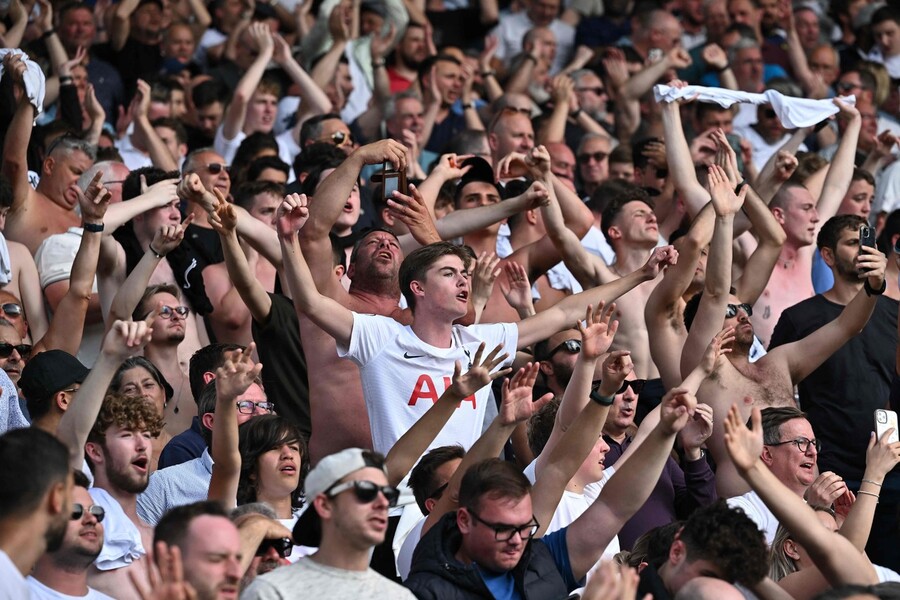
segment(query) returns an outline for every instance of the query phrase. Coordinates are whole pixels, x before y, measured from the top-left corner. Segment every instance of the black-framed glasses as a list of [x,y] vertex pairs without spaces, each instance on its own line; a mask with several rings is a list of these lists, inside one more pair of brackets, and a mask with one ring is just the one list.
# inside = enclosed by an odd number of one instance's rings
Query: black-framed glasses
[[216,175],[220,173],[224,170],[227,174],[228,170],[228,166],[222,163],[209,163],[205,165],[210,174]]
[[24,313],[21,305],[14,303],[5,303],[0,305],[0,309],[2,309],[3,313],[9,316],[20,316]]
[[400,493],[396,487],[388,485],[380,486],[373,482],[365,480],[352,480],[335,486],[326,492],[328,497],[332,498],[345,491],[352,490],[358,502],[365,504],[373,502],[376,499],[379,492],[385,497],[390,507],[396,506]]
[[509,542],[517,532],[523,541],[531,540],[537,532],[540,526],[536,518],[532,514],[532,521],[523,525],[512,525],[500,523],[493,523],[485,520],[478,515],[475,511],[468,507],[466,507],[467,512],[477,521],[494,531],[495,541],[502,542]]
[[579,162],[588,162],[592,159],[596,162],[602,162],[608,158],[609,153],[605,152],[595,152],[591,153],[583,153],[578,155],[577,158]]
[[606,89],[600,85],[595,87],[584,87],[575,89],[576,92],[592,92],[599,96],[606,94]]
[[821,450],[821,442],[817,439],[810,439],[803,437],[764,445],[773,446],[777,446],[789,444],[795,444],[800,452],[804,453],[804,454],[808,452],[810,445],[814,446],[818,454]]
[[572,355],[580,353],[582,348],[582,341],[575,339],[569,339],[561,343],[552,349],[547,355],[547,359],[552,358],[554,355],[563,350]]
[[0,358],[4,359],[9,358],[14,350],[23,358],[27,358],[32,350],[33,346],[28,344],[21,344],[15,345],[3,342],[5,343],[0,343]]
[[275,402],[264,401],[256,402],[249,400],[245,400],[241,401],[236,401],[236,407],[241,414],[253,414],[257,412],[263,412],[270,413],[274,411],[275,406]]
[[81,520],[86,510],[92,515],[94,516],[98,523],[102,522],[105,516],[105,509],[99,505],[92,505],[86,508],[81,503],[73,503],[72,508],[72,512],[70,518],[72,520]]
[[752,317],[753,311],[752,306],[746,303],[739,304],[726,304],[726,318],[731,318],[735,317],[738,313],[739,309],[744,311],[748,317]]
[[167,320],[172,318],[176,314],[183,319],[187,317],[190,311],[188,307],[182,305],[173,307],[167,306],[161,306],[159,313],[160,318]]
[[346,144],[352,144],[353,142],[352,136],[350,133],[346,133],[342,131],[337,131],[332,133],[330,137],[331,140],[334,145],[340,147]]

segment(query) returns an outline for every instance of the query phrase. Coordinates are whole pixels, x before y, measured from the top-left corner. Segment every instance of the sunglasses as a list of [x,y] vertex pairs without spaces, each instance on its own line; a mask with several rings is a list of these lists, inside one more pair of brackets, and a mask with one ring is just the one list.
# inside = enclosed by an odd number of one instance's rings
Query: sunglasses
[[592,92],[599,96],[606,94],[606,88],[599,86],[595,87],[590,87],[576,88],[575,91],[578,92]]
[[746,303],[740,304],[727,304],[726,309],[726,318],[732,318],[736,316],[740,308],[746,313],[748,317],[752,316],[753,312],[752,306]]
[[21,305],[13,303],[3,303],[0,307],[5,314],[9,316],[22,316],[23,312]]
[[[645,379],[634,379],[636,380],[624,381],[619,389],[615,393],[615,395],[619,395],[625,393],[629,387],[633,390],[635,394],[639,396],[641,393],[643,388],[648,381]],[[592,383],[592,389],[595,393],[601,384],[601,380],[597,380]]]
[[15,345],[7,343],[0,343],[0,358],[4,359],[9,358],[14,350],[23,358],[27,358],[32,350],[33,346],[28,344],[23,344]]
[[338,147],[341,147],[347,144],[352,144],[353,142],[352,135],[348,133],[341,131],[337,131],[331,134],[330,138],[333,144]]
[[836,84],[836,89],[844,92],[849,91],[855,89],[863,89],[861,85],[849,82],[840,82]]
[[668,169],[656,169],[656,178],[661,179],[663,179],[668,177]]
[[570,339],[561,343],[550,351],[547,355],[548,360],[561,350],[564,350],[570,354],[576,354],[580,353],[582,346],[581,340]]
[[353,490],[357,500],[361,503],[371,503],[376,499],[379,492],[386,498],[390,507],[396,506],[400,493],[396,487],[388,485],[384,486],[379,486],[373,482],[362,480],[354,480],[335,486],[326,493],[331,499],[347,490]]
[[577,158],[579,162],[588,162],[592,159],[596,162],[602,162],[608,158],[609,154],[605,152],[596,152],[592,153],[583,153],[578,155]]
[[174,307],[166,306],[161,307],[159,314],[160,318],[167,320],[172,318],[175,313],[184,320],[186,318],[190,311],[188,307],[182,305]]
[[73,503],[72,507],[71,520],[81,520],[86,510],[95,517],[98,523],[103,521],[105,514],[105,510],[102,506],[96,505],[92,505],[86,509],[81,503]]
[[285,558],[291,554],[293,546],[293,541],[289,538],[277,538],[273,539],[264,539],[260,544],[256,551],[255,556],[264,557],[270,548],[274,548],[280,558]]
[[216,175],[220,173],[224,170],[227,174],[229,167],[222,163],[207,163],[206,168],[210,174]]

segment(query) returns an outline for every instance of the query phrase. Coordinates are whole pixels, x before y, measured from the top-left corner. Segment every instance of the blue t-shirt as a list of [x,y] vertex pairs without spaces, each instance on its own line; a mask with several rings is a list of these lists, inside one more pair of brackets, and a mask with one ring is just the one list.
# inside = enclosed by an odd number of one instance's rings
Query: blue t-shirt
[[[566,539],[567,526],[531,542],[535,544],[542,544],[546,546],[552,556],[557,568],[565,583],[567,590],[571,591],[579,587],[580,582],[576,581],[572,572]],[[515,586],[514,578],[511,571],[496,573],[482,569],[476,566],[485,584],[495,599],[500,600],[521,600],[521,596]]]
[[[763,81],[767,84],[771,79],[778,78],[787,78],[787,73],[780,65],[774,64],[765,64],[763,72]],[[701,84],[705,86],[717,87],[721,87],[720,79],[718,74],[714,72],[708,72],[701,79]]]
[[812,278],[815,294],[822,294],[831,289],[834,285],[834,277],[833,273],[822,258],[818,247],[814,252],[812,268]]

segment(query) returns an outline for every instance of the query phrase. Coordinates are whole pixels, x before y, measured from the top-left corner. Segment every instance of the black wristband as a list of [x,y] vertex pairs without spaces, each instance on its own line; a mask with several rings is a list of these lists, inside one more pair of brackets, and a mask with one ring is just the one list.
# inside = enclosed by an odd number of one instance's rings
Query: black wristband
[[151,242],[149,243],[148,244],[148,250],[157,258],[161,259],[165,257],[165,255],[161,254],[155,250],[152,246],[152,242]]
[[577,119],[583,111],[580,107],[579,108],[572,112],[571,112],[569,116],[574,119]]
[[748,185],[747,181],[745,180],[737,184],[737,185],[734,190],[734,192],[737,196],[740,192],[744,187]]
[[730,68],[730,65],[726,63],[727,64],[723,67],[717,69],[713,69],[713,72],[718,73],[722,73]]
[[50,29],[42,34],[40,37],[41,40],[46,40],[57,32],[56,31],[55,29]]
[[102,233],[104,230],[104,224],[102,223],[97,224],[93,223],[83,223],[82,227],[85,231],[95,233]]
[[886,280],[883,280],[881,285],[879,289],[872,288],[869,282],[868,277],[864,281],[864,289],[868,297],[874,296],[881,295],[885,292],[886,288]]
[[614,403],[615,399],[615,395],[611,396],[603,396],[599,394],[597,390],[592,389],[589,395],[590,399],[594,402],[602,406],[610,406]]

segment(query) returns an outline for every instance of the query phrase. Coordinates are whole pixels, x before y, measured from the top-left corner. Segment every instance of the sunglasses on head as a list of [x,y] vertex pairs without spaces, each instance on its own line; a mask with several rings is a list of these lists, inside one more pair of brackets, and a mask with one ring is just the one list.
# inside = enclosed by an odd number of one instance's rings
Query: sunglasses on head
[[605,152],[596,152],[592,153],[583,153],[578,155],[577,158],[579,162],[587,162],[592,159],[596,162],[602,162],[608,158],[609,154]]
[[576,354],[580,353],[582,346],[581,340],[571,339],[561,343],[552,349],[547,355],[548,360],[561,350],[564,350],[570,354]]
[[220,173],[224,170],[227,174],[229,167],[222,163],[207,163],[206,167],[210,174],[216,175]]
[[23,312],[21,305],[14,303],[5,303],[0,305],[0,309],[2,309],[3,313],[9,316],[21,316]]
[[753,312],[752,306],[746,303],[740,304],[727,304],[726,309],[726,318],[732,318],[736,316],[739,309],[744,310],[748,317],[752,316]]
[[346,144],[352,144],[353,142],[351,134],[341,131],[337,131],[332,133],[330,137],[331,140],[334,145],[340,147]]
[[327,495],[332,498],[345,491],[349,490],[353,490],[356,498],[360,503],[371,503],[376,499],[379,492],[383,494],[391,507],[396,506],[400,493],[396,487],[388,485],[384,486],[379,486],[373,482],[362,480],[354,480],[336,486],[327,492]]
[[102,506],[96,505],[92,505],[86,509],[81,503],[73,503],[72,507],[71,520],[79,520],[83,517],[85,510],[95,517],[98,523],[103,521],[105,514],[105,510]]
[[9,358],[15,349],[22,358],[26,358],[29,356],[33,346],[28,344],[23,344],[15,345],[7,343],[0,343],[0,358],[4,359]]

